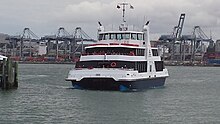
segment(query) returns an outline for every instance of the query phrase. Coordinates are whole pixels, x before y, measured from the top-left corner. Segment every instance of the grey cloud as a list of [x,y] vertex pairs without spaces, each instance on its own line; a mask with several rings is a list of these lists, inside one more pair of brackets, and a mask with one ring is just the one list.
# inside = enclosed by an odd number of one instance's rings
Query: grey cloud
[[[122,1],[120,0],[107,1],[105,0],[0,0],[0,18],[1,16],[0,25],[0,32],[12,34],[12,35],[17,32],[22,31],[22,28],[27,26],[34,30],[39,35],[49,34],[56,31],[59,26],[63,26],[71,32],[74,28],[78,26],[82,26],[86,32],[91,35],[95,38],[97,26],[97,21],[101,21],[105,25],[108,27],[116,26],[121,23],[121,17],[122,11],[116,9],[116,4]],[[220,32],[220,11],[218,11],[220,1],[216,0],[203,0],[205,1],[197,0],[126,0],[134,6],[135,10],[127,10],[126,15],[126,19],[129,24],[133,24],[137,27],[141,28],[145,20],[151,20],[151,32],[156,35],[161,34],[166,34],[171,32],[173,27],[177,24],[179,16],[182,12],[186,13],[186,18],[185,22],[184,33],[190,33],[194,25],[198,25],[202,26],[208,33],[212,30],[214,38],[218,39]]]

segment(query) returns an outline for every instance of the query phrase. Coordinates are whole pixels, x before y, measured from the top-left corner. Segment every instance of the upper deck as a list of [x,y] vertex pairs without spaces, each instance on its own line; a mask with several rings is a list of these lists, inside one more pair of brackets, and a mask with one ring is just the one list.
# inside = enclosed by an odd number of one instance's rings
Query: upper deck
[[107,31],[105,32],[99,32],[98,37],[98,42],[101,43],[105,44],[116,43],[121,44],[125,43],[128,44],[132,44],[142,47],[145,45],[144,37],[144,33],[143,32],[131,31]]
[[105,32],[99,32],[98,40],[100,41],[105,40],[139,40],[137,41],[141,40],[144,40],[144,34],[143,32],[131,31],[109,31]]

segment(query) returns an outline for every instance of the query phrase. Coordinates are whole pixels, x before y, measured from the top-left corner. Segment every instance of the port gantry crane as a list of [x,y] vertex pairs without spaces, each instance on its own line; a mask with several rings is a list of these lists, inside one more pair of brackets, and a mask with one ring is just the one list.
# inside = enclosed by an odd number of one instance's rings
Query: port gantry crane
[[206,35],[200,26],[195,26],[193,29],[193,36],[196,38],[193,40],[192,47],[192,56],[191,60],[193,61],[195,60],[195,56],[197,53],[202,54],[203,57],[204,51],[202,50],[202,46],[206,43],[211,44],[209,43],[214,43],[214,41],[213,41],[211,36],[209,37]]
[[[169,49],[170,56],[171,60],[179,60],[177,59],[178,57],[180,61],[185,61],[187,57],[192,63],[195,59],[195,56],[198,55],[204,56],[201,54],[204,54],[204,51],[202,51],[202,46],[206,43],[212,43],[214,42],[211,37],[209,38],[204,32],[200,26],[194,26],[192,34],[188,35],[182,35],[182,32],[185,18],[185,14],[184,13],[180,15],[179,21],[177,26],[175,26],[171,35],[160,35],[162,36],[158,39],[161,41],[162,41],[163,46],[167,46]],[[178,51],[174,48],[177,47],[174,45],[178,44],[180,45],[178,53],[180,54],[174,53]],[[186,44],[190,45],[189,48],[185,48],[188,46]],[[163,54],[164,56],[164,51]]]
[[[180,16],[178,23],[178,25],[173,28],[173,31],[171,35],[160,35],[162,36],[158,39],[164,43],[163,45],[165,46],[165,45],[169,47],[169,53],[171,53],[171,60],[174,60],[175,52],[175,45],[177,41],[180,41],[182,33],[184,23],[185,19],[185,13],[182,13]],[[168,44],[167,42],[168,40]],[[164,56],[164,53],[163,54]]]
[[[203,57],[205,51],[202,49],[205,44],[208,46],[208,44],[213,43],[215,42],[212,39],[210,35],[210,38],[206,35],[200,26],[194,26],[193,30],[191,35],[182,35],[181,40],[183,42],[184,42],[183,48],[181,47],[179,47],[183,49],[182,50],[180,54],[182,55],[181,57],[183,56],[182,60],[185,61],[185,55],[189,56],[191,57],[189,57],[191,62],[194,62],[195,60],[195,58],[198,54],[201,57]],[[185,43],[191,44],[190,45],[190,49],[186,50],[185,49]]]
[[[47,35],[39,39],[39,37],[28,28],[24,28],[21,34],[16,36],[9,36],[5,39],[9,41],[9,49],[6,50],[11,50],[11,54],[10,56],[14,57],[18,57],[23,60],[25,56],[33,57],[34,53],[37,55],[36,52],[38,51],[34,50],[33,46],[36,46],[38,43],[39,45],[42,43],[46,45],[46,57],[51,56],[51,55],[57,59],[59,58],[59,52],[59,51],[63,51],[63,54],[60,54],[60,55],[66,59],[73,59],[75,58],[75,54],[79,52],[80,55],[84,49],[85,43],[86,41],[90,41],[95,42],[97,41],[91,38],[83,31],[81,27],[78,27],[74,29],[73,34],[68,33],[64,28],[65,27],[60,27],[55,34],[56,35]],[[55,50],[55,54],[51,52]]]
[[81,28],[82,27],[77,27],[74,31],[73,35],[72,35],[66,31],[63,27],[60,27],[57,32],[57,34],[53,35],[45,36],[40,39],[46,42],[47,42],[47,55],[50,55],[50,52],[52,48],[51,45],[52,47],[51,41],[55,41],[56,47],[56,59],[58,59],[59,55],[59,50],[64,50],[64,57],[66,58],[68,55],[68,59],[74,59],[75,57],[76,51],[79,51],[80,48],[81,50],[80,54],[83,50],[84,46],[83,41],[94,41],[95,43],[95,40],[89,37]]
[[35,42],[37,42],[39,39],[40,38],[29,29],[31,28],[24,28],[23,33],[21,38],[20,51],[20,57],[23,57],[23,52],[24,44],[22,43],[26,42],[24,41],[29,42],[29,57],[32,57],[32,44],[30,43]]
[[[32,47],[32,42],[37,42],[39,41],[39,37],[34,33],[32,33],[34,32],[29,29],[31,28],[24,28],[21,35],[15,36],[10,36],[5,39],[10,41],[9,42],[12,44],[12,56],[16,56],[17,52],[16,50],[15,52],[15,48],[17,49],[18,46],[19,48],[19,57],[22,59],[24,56],[24,52],[23,54],[24,48],[27,49],[29,49],[29,57],[32,57],[33,52]],[[24,42],[28,42],[28,45],[25,46],[24,43]]]
[[64,27],[60,27],[59,29],[58,27],[57,33],[54,35],[47,35],[43,37],[41,37],[41,40],[45,42],[46,42],[47,48],[47,55],[48,57],[51,53],[51,50],[54,48],[52,42],[55,42],[56,47],[55,45],[56,54],[55,52],[56,59],[58,59],[59,55],[59,51],[60,49],[64,50],[64,55],[67,55],[67,51],[69,50],[68,47],[70,43],[70,41],[71,43],[73,39],[71,35],[66,31]]
[[72,45],[74,48],[73,55],[74,59],[75,57],[79,57],[79,55],[77,55],[78,53],[82,54],[84,50],[85,45],[86,46],[85,42],[89,41],[92,42],[97,42],[97,41],[93,39],[87,34],[85,34],[87,33],[83,31],[81,27],[76,27],[74,31],[73,37],[74,39],[73,45]]
[[21,39],[20,35],[16,35],[18,36],[9,36],[5,38],[7,39],[4,39],[9,41],[9,45],[11,48],[11,56],[14,57],[17,55],[17,49],[18,43]]

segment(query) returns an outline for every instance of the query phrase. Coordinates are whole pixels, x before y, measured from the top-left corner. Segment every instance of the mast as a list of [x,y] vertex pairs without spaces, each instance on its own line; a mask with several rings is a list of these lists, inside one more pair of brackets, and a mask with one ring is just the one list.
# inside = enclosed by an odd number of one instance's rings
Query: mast
[[129,4],[130,8],[130,9],[134,9],[134,8],[130,3],[126,3],[124,2],[122,3],[118,3],[117,8],[118,9],[120,9],[122,6],[122,14],[123,22],[125,23],[126,22],[125,18],[125,14],[126,6],[128,6]]
[[126,5],[127,7],[129,4],[130,8],[130,9],[134,9],[134,7],[129,3],[122,2],[124,3],[118,3],[117,8],[118,9],[122,8],[122,21],[123,21],[120,27],[119,26],[119,30],[126,31],[128,28],[125,23],[126,23],[125,16]]

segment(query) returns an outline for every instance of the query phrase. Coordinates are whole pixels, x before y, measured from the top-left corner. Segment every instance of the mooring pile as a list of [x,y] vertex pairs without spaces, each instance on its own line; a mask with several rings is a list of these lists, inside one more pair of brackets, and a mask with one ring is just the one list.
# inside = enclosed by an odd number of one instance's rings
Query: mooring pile
[[2,58],[4,59],[0,60],[0,88],[4,89],[8,89],[17,88],[18,86],[18,77],[17,79],[18,73],[18,63],[13,61],[9,58]]

